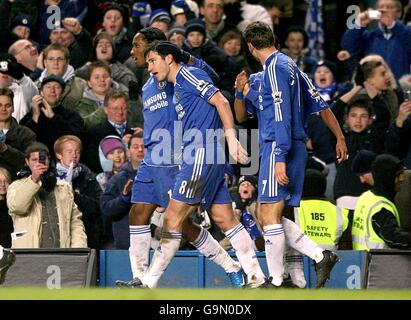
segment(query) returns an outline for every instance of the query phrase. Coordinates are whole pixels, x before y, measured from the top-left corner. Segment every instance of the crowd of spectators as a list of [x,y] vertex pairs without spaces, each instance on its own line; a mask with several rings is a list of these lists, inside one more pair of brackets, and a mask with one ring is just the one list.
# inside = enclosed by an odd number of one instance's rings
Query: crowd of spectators
[[[228,0],[169,0],[140,2],[129,0],[0,0],[0,197],[1,207],[0,240],[3,247],[80,247],[129,249],[127,214],[130,208],[131,183],[144,156],[141,90],[148,77],[146,68],[139,67],[130,55],[133,36],[142,28],[150,26],[160,29],[169,40],[192,55],[205,61],[217,72],[219,78],[216,85],[230,102],[234,111],[235,82],[237,75],[244,71],[249,75],[263,70],[250,54],[241,33],[249,22],[258,20],[270,24],[277,36],[277,47],[290,57],[312,80],[321,97],[329,104],[344,131],[349,154],[349,160],[336,165],[333,136],[317,114],[309,115],[306,146],[327,179],[323,197],[340,208],[354,212],[359,196],[370,188],[353,169],[353,159],[364,149],[376,154],[389,153],[399,158],[411,170],[411,28],[408,21],[410,13],[408,1],[387,0],[359,1],[360,13],[352,26],[347,27],[348,15],[338,14],[347,11],[342,2],[323,1],[325,57],[318,57],[310,52],[304,21],[309,8],[306,1],[270,0],[250,1]],[[242,167],[236,165],[226,169],[238,217],[252,235],[257,250],[261,248],[261,232],[254,215],[258,172],[240,179]],[[237,128],[246,130],[249,140],[247,149],[252,150],[252,129],[258,129],[258,121],[252,114],[235,119]],[[12,242],[9,236],[14,230],[28,232]],[[369,16],[370,8],[378,9],[382,14],[377,20]],[[49,172],[52,180],[48,190],[43,190],[48,182],[39,176]],[[208,220],[207,212],[196,214],[195,220]],[[39,233],[34,229],[46,222],[50,225]],[[405,192],[403,203],[411,203],[410,195]],[[43,151],[48,159],[38,167]],[[211,233],[224,243],[217,229]],[[206,227],[216,228],[211,220]],[[32,214],[30,220],[24,215]],[[32,174],[36,179],[27,179]]]

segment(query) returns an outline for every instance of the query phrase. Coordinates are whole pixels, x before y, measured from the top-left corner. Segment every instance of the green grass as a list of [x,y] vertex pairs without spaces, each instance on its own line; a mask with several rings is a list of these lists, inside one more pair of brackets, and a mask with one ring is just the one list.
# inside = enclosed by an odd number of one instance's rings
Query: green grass
[[319,290],[309,289],[305,290],[291,289],[265,290],[205,289],[157,289],[153,290],[143,289],[83,289],[85,288],[71,289],[51,290],[40,288],[10,288],[2,287],[0,290],[0,300],[411,300],[411,290],[331,290],[323,289]]

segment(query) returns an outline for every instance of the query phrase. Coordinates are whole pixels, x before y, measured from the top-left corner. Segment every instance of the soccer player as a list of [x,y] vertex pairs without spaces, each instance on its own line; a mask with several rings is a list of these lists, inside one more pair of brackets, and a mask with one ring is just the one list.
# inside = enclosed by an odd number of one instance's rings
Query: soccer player
[[[178,117],[182,125],[183,145],[183,159],[180,170],[177,175],[171,199],[167,208],[164,221],[162,238],[147,272],[141,280],[141,285],[150,288],[155,288],[162,274],[178,250],[182,236],[183,223],[189,212],[198,207],[209,212],[230,241],[247,276],[249,287],[257,287],[265,283],[264,275],[258,263],[251,239],[247,232],[234,216],[230,197],[224,176],[225,161],[224,156],[224,149],[218,139],[225,136],[230,153],[238,162],[245,163],[248,159],[246,152],[241,146],[235,135],[232,116],[228,102],[213,84],[207,74],[199,69],[182,65],[175,62],[175,51],[169,42],[161,41],[150,45],[146,51],[146,60],[148,64],[148,69],[159,82],[166,80],[174,84],[174,96]],[[194,162],[190,160],[194,157]]]
[[[129,253],[133,276],[133,280],[127,282],[117,281],[117,286],[135,287],[143,277],[148,265],[151,235],[149,220],[154,210],[158,207],[167,207],[174,184],[176,176],[179,171],[178,165],[175,160],[173,143],[174,139],[174,121],[178,120],[173,100],[174,88],[173,84],[166,81],[158,81],[154,76],[150,76],[143,88],[144,120],[145,125],[144,132],[144,141],[147,151],[138,172],[133,185],[132,199],[133,205],[130,211],[129,219],[130,229],[130,246]],[[189,241],[205,256],[224,268],[233,285],[238,287],[243,284],[241,265],[232,259],[227,253],[207,231],[191,223],[188,218],[184,222],[183,231],[185,238]],[[132,52],[135,62],[138,66],[145,66],[144,52],[148,45],[155,40],[165,40],[164,34],[156,28],[146,28],[139,31],[134,38]],[[156,152],[165,140],[160,134],[168,135],[168,144],[170,152],[160,155]],[[190,63],[194,63],[196,67],[204,68],[212,73],[208,66],[202,61],[189,56]]]
[[14,263],[16,259],[15,254],[12,250],[7,249],[3,248],[0,244],[0,285],[4,283],[7,271]]
[[[260,148],[259,197],[260,209],[258,218],[263,227],[265,243],[266,258],[270,276],[269,280],[271,284],[277,287],[282,285],[284,271],[283,258],[285,243],[285,237],[281,217],[285,205],[298,207],[302,192],[304,172],[307,156],[305,142],[306,138],[304,118],[309,113],[322,111],[326,107],[317,91],[306,82],[306,75],[298,69],[292,59],[277,50],[275,46],[275,37],[269,26],[261,22],[254,22],[247,26],[244,32],[244,36],[251,54],[264,66],[258,96],[258,113],[260,133]],[[337,138],[337,157],[340,161],[346,159],[347,153],[343,134],[331,112],[326,111],[323,117]],[[332,266],[338,261],[338,256],[326,250],[327,258]],[[314,102],[310,101],[303,89],[308,89]]]

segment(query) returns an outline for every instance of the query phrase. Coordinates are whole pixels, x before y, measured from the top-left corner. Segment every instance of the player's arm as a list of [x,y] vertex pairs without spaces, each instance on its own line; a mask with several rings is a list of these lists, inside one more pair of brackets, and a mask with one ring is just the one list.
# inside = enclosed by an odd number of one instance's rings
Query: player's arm
[[190,54],[190,58],[187,64],[187,65],[195,67],[202,70],[206,72],[216,86],[219,83],[220,79],[218,75],[212,67],[207,64],[204,60],[197,58],[191,55]]
[[245,71],[243,71],[237,75],[235,82],[235,90],[234,109],[235,115],[238,122],[241,123],[246,121],[248,117],[247,115],[247,111],[245,103],[244,95],[246,94],[244,93],[246,85],[249,89],[248,81],[248,77]]
[[335,116],[332,111],[328,108],[320,112],[321,117],[324,122],[333,133],[337,140],[336,147],[336,152],[337,162],[339,163],[347,159],[348,157],[348,150],[345,142],[345,138],[343,134],[340,126]]
[[237,161],[245,165],[248,161],[248,156],[247,151],[243,148],[239,142],[236,137],[236,133],[234,127],[234,121],[233,117],[228,100],[222,95],[220,91],[218,91],[213,94],[213,96],[208,100],[211,105],[215,106],[224,127],[225,135],[229,150],[231,156]]

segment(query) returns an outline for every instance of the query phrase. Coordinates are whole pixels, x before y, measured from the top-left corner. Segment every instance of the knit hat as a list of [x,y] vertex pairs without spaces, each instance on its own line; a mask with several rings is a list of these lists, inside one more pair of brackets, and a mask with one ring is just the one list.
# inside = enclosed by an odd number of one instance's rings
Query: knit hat
[[199,32],[203,34],[204,38],[206,37],[206,30],[204,22],[200,19],[193,19],[186,22],[185,27],[186,31],[185,32],[185,36],[187,37],[189,33],[195,31]]
[[239,187],[241,184],[242,183],[246,181],[250,183],[254,188],[256,191],[258,187],[258,180],[255,176],[249,175],[245,175],[247,176],[241,176],[238,182]]
[[316,69],[322,66],[324,66],[328,68],[331,72],[333,75],[335,80],[336,75],[336,71],[337,69],[336,64],[328,60],[320,60],[320,62],[319,60],[314,68],[313,73],[317,70]]
[[15,27],[20,26],[24,26],[30,29],[32,28],[31,19],[32,18],[28,15],[24,14],[17,14],[12,20],[10,24],[10,30],[13,30]]
[[62,88],[63,91],[65,87],[65,81],[61,77],[54,75],[50,75],[46,77],[42,80],[40,87],[41,90],[45,84],[52,81],[56,82],[60,84]]
[[355,156],[352,161],[352,165],[351,165],[353,173],[357,175],[360,175],[371,172],[371,166],[372,162],[376,159],[377,154],[371,151],[367,150],[360,150]]
[[120,137],[112,135],[111,135],[102,139],[100,143],[100,147],[105,157],[111,152],[116,149],[122,149],[126,152],[126,148],[122,141]]
[[106,3],[104,3],[98,8],[103,8],[102,16],[104,20],[104,18],[105,14],[110,10],[115,10],[119,11],[122,16],[124,25],[126,26],[128,24],[129,20],[129,13],[127,8],[123,5],[112,2],[113,3],[108,3],[106,6]]
[[171,22],[171,18],[169,13],[164,9],[162,8],[158,8],[160,9],[153,10],[151,13],[149,20],[149,25],[151,25],[154,21],[159,20],[164,20],[169,23]]
[[305,174],[302,197],[319,197],[324,196],[326,190],[327,184],[327,180],[325,175],[319,171],[315,169],[307,169],[306,171],[305,169]]
[[[194,13],[195,17],[198,17],[199,15],[199,9],[198,5],[195,1],[191,0],[185,0],[185,2],[189,9],[191,11]],[[184,13],[184,9],[173,4],[172,3],[170,11],[172,16],[176,16],[176,15]]]
[[170,40],[170,39],[175,33],[180,34],[184,36],[185,36],[185,29],[186,28],[176,25],[174,26],[169,29],[168,36],[168,40]]

